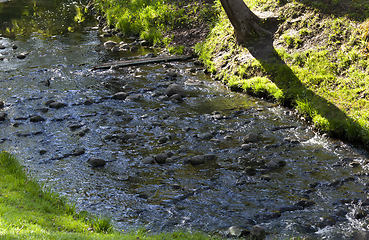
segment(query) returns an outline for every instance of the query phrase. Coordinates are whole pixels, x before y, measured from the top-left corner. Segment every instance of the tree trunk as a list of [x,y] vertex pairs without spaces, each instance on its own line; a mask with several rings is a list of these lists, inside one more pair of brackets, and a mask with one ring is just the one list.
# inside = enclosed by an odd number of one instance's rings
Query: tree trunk
[[236,39],[239,44],[242,44],[256,35],[260,36],[264,34],[269,34],[271,33],[264,29],[259,25],[260,21],[259,17],[254,14],[246,5],[243,0],[220,0],[221,3],[229,19],[235,30]]

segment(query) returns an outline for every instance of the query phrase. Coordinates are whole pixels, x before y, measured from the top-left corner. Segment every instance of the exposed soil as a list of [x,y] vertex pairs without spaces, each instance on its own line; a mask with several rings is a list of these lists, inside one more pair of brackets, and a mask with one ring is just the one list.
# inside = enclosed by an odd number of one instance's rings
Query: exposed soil
[[[198,3],[194,3],[199,6],[199,10],[194,13],[190,14],[190,18],[194,20],[189,24],[184,24],[177,26],[172,30],[164,34],[164,37],[173,38],[169,46],[184,46],[184,54],[193,54],[193,47],[198,43],[204,41],[209,33],[210,29],[210,23],[203,18],[199,17],[201,10],[206,7],[208,8],[213,6],[213,0],[200,0]],[[187,15],[190,8],[195,4],[189,0],[178,0],[177,2],[185,9]]]

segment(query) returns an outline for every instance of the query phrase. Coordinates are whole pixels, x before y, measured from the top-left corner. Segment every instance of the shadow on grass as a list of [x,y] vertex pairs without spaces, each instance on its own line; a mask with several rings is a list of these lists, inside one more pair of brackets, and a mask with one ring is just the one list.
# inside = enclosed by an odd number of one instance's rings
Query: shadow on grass
[[[306,87],[300,80],[286,63],[278,54],[273,45],[273,35],[269,35],[257,40],[257,42],[248,43],[244,45],[255,59],[258,60],[268,75],[268,78],[276,84],[278,88],[282,90],[285,97],[284,106],[293,107],[299,109],[301,114],[305,116],[307,120],[311,121],[317,129],[330,134],[330,136],[348,140],[352,142],[366,143],[368,139],[365,139],[365,135],[358,124],[353,119],[348,116],[340,109],[336,107],[333,103],[322,97]],[[274,33],[277,28],[277,23],[272,23],[268,29],[270,31]]]
[[[347,17],[352,20],[361,22],[369,18],[369,1],[365,0],[319,0],[320,1],[314,0],[296,0],[301,3],[307,7],[315,9],[321,13],[327,15],[331,15],[335,17]],[[288,0],[280,0],[281,5],[287,4]]]

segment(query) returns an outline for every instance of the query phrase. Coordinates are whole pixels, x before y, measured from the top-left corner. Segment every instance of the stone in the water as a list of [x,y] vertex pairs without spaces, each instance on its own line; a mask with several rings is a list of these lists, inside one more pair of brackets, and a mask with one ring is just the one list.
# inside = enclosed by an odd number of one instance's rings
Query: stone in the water
[[92,157],[88,159],[87,163],[93,167],[102,167],[106,165],[106,161],[100,158],[94,157]]
[[186,94],[185,91],[180,85],[176,84],[172,84],[168,86],[165,92],[165,94],[169,97],[170,97],[175,94],[179,94],[181,97],[185,97]]
[[271,179],[272,179],[270,175],[264,174],[265,175],[261,175],[261,179],[267,181],[271,181]]
[[189,163],[193,165],[195,165],[204,164],[206,161],[206,159],[204,155],[198,155],[194,156],[189,159]]
[[84,105],[90,105],[94,103],[94,100],[92,99],[87,99],[84,101]]
[[295,203],[297,206],[301,206],[301,207],[305,208],[315,205],[315,202],[312,200],[307,199],[303,199]]
[[119,100],[125,100],[127,98],[128,94],[124,92],[119,92],[115,94],[111,97],[114,99]]
[[160,153],[155,156],[155,161],[160,164],[165,163],[165,161],[168,157],[169,156],[165,153]]
[[213,138],[214,136],[214,134],[212,133],[205,133],[203,134],[198,134],[197,137],[202,140],[209,140]]
[[242,144],[241,147],[241,149],[245,151],[249,151],[251,149],[251,145],[249,144]]
[[104,43],[104,47],[109,48],[109,49],[115,46],[116,44],[117,46],[117,43],[113,41],[110,40]]
[[255,225],[255,227],[254,225],[251,231],[252,239],[255,239],[260,240],[265,239],[266,235],[266,232],[264,228],[259,225]]
[[85,153],[85,149],[83,148],[78,148],[80,149],[75,149],[72,154],[72,155],[77,156],[79,156]]
[[243,229],[237,226],[231,226],[233,227],[229,227],[226,233],[227,235],[227,237],[232,238],[236,237],[237,238],[245,237],[249,235],[251,231]]
[[48,105],[50,108],[59,109],[67,106],[67,104],[60,102],[53,102]]
[[247,134],[243,139],[243,142],[248,143],[256,143],[258,140],[258,134],[256,133],[251,133]]
[[180,94],[173,94],[170,98],[170,100],[174,103],[179,103],[183,101],[183,100]]
[[44,121],[46,120],[42,117],[37,115],[38,116],[33,116],[30,118],[30,122],[39,122]]
[[155,159],[152,157],[146,157],[142,159],[142,163],[147,164],[151,164],[155,162]]
[[127,100],[135,101],[139,101],[142,97],[143,99],[143,95],[141,94],[133,94],[128,96],[127,95]]
[[1,112],[0,115],[0,121],[4,121],[6,116],[7,116],[7,113]]
[[5,104],[3,101],[0,101],[0,109],[4,108]]

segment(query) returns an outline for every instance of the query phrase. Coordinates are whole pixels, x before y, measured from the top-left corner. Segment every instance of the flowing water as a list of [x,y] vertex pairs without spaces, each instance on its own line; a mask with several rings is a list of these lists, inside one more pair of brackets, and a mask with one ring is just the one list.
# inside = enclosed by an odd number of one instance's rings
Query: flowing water
[[[309,236],[319,239],[346,239],[368,229],[368,204],[367,153],[359,147],[319,136],[296,117],[291,110],[243,94],[231,92],[221,84],[212,80],[195,61],[152,64],[116,69],[91,71],[94,65],[123,58],[144,58],[146,54],[162,54],[159,49],[144,47],[133,53],[129,51],[114,53],[104,48],[103,43],[110,39],[101,37],[102,33],[93,17],[85,13],[83,3],[70,1],[30,0],[0,1],[0,46],[4,46],[0,51],[0,99],[6,103],[1,111],[7,114],[4,121],[0,122],[0,146],[18,157],[27,168],[30,174],[55,191],[75,202],[78,210],[112,217],[118,230],[144,227],[153,231],[168,231],[180,228],[200,230],[223,235],[230,226],[239,226],[250,230],[257,223],[267,230],[269,239],[286,236]],[[182,102],[171,101],[165,94],[167,87],[175,82],[186,90],[186,96]],[[92,168],[86,161],[92,157],[99,157],[107,162],[104,167]],[[117,92],[125,92],[129,95],[124,101],[111,98]],[[50,100],[62,103],[61,108],[50,108]],[[113,37],[117,41],[135,41]]]

